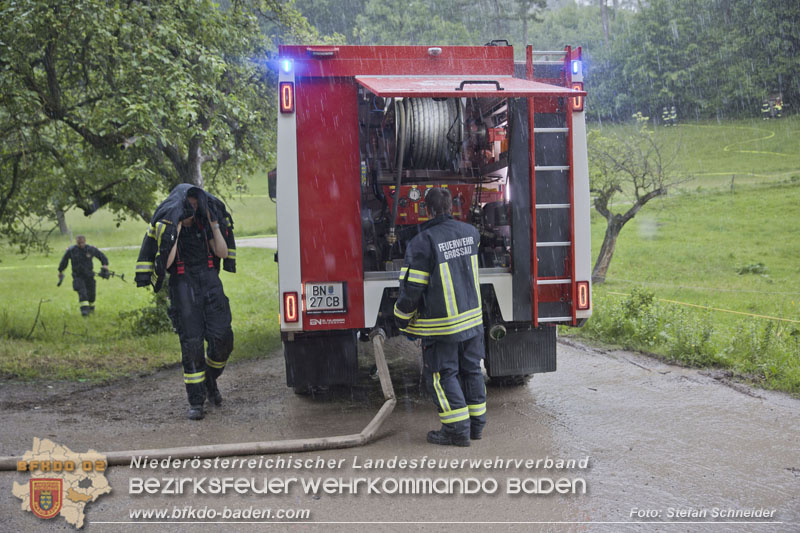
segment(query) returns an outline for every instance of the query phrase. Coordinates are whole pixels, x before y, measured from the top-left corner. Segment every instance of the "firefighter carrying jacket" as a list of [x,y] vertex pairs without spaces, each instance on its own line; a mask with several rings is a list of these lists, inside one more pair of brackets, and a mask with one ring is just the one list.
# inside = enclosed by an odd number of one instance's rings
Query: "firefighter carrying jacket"
[[[227,248],[227,256],[222,261],[224,270],[235,272],[235,244],[233,238],[233,221],[221,202],[199,188],[184,184],[176,187],[158,209],[140,250],[136,279],[138,286],[154,285],[155,291],[161,288],[165,271],[170,273],[168,285],[170,302],[168,313],[180,340],[185,387],[190,405],[188,416],[191,420],[204,417],[203,405],[206,399],[218,406],[222,400],[216,381],[222,373],[233,348],[233,336],[229,303],[218,275],[220,261],[215,246],[217,229]],[[168,260],[173,247],[175,252],[170,265]],[[218,228],[212,227],[211,221],[217,222]]]
[[84,235],[77,235],[75,244],[67,249],[58,267],[59,280],[63,279],[63,272],[70,261],[73,280],[73,290],[78,293],[80,309],[82,316],[87,316],[94,312],[94,305],[96,294],[96,282],[94,278],[93,263],[94,258],[99,259],[102,265],[101,276],[107,277],[109,261],[105,255],[97,248],[86,244]]
[[[187,194],[191,189],[201,190],[190,184],[180,184],[171,191],[168,197],[156,209],[142,243],[136,265],[135,280],[137,287],[153,286],[154,291],[158,292],[163,284],[166,274],[166,260],[175,238],[177,225],[184,211]],[[233,219],[223,203],[211,194],[203,191],[206,201],[219,216],[218,220],[222,234],[226,241],[228,249],[228,257],[221,261],[222,269],[232,273],[236,273],[236,251]],[[214,262],[217,271],[220,267],[220,260],[215,257]]]
[[420,233],[408,243],[400,278],[400,293],[394,308],[395,319],[402,333],[422,339],[424,376],[429,391],[439,412],[442,429],[428,433],[428,443],[468,446],[471,439],[480,439],[486,420],[486,391],[480,364],[485,354],[480,289],[478,274],[478,247],[481,234],[473,227],[450,217],[452,201],[447,189],[433,188],[427,194],[425,200],[430,215],[436,217],[422,225]]

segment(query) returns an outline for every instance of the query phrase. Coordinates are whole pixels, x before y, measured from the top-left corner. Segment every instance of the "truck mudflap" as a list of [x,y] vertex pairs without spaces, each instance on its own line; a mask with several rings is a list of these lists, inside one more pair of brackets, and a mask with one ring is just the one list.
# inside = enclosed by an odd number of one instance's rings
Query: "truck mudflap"
[[287,385],[294,388],[299,393],[315,387],[326,387],[334,385],[355,385],[358,368],[356,330],[341,330],[317,333],[294,334],[291,341],[286,333],[283,340]]
[[551,372],[556,371],[556,326],[541,326],[535,329],[529,324],[504,324],[505,334],[490,333],[493,328],[487,328],[485,333],[486,353],[485,366],[489,377],[522,376],[536,373]]

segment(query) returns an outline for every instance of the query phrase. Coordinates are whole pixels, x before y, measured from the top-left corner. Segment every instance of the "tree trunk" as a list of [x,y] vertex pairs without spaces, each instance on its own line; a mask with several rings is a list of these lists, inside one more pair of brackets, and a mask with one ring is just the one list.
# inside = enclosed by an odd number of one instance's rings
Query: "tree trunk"
[[56,217],[61,235],[67,235],[69,231],[65,218],[65,214],[63,210],[59,208],[56,208],[55,213],[56,213]]
[[607,7],[607,0],[600,0],[601,14],[602,23],[604,39],[604,44],[608,46],[609,38],[609,25]]
[[200,137],[194,137],[189,144],[189,152],[187,155],[187,164],[189,172],[189,182],[203,189],[204,183],[202,172],[202,167],[204,160],[201,150]]
[[602,245],[592,273],[592,282],[599,284],[604,283],[610,263],[614,253],[618,236],[622,228],[623,224],[619,219],[618,215],[614,215],[613,219],[609,220],[607,226]]
[[523,16],[523,47],[527,47],[528,41],[528,21],[527,14]]

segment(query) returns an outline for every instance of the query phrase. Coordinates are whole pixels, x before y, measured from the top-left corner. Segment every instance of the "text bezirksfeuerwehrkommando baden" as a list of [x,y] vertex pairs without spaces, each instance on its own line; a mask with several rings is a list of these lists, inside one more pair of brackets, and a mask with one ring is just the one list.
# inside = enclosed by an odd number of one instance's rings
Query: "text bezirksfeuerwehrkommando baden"
[[[589,468],[589,456],[580,459],[540,458],[525,459],[496,457],[492,458],[453,459],[424,456],[411,458],[396,456],[385,458],[364,458],[357,456],[348,458],[300,457],[279,455],[254,458],[184,458],[137,456],[132,458],[129,468],[148,471],[189,469],[193,471],[191,476],[164,476],[130,477],[128,493],[141,495],[218,494],[289,494],[296,488],[307,494],[495,494],[499,493],[541,495],[554,494],[586,494],[586,481],[582,478],[559,477],[555,479],[547,476],[526,477],[526,470],[585,470]],[[344,477],[327,476],[315,477],[285,477],[285,472],[298,473],[350,469],[357,472],[382,470],[388,475]],[[197,470],[244,470],[252,471],[270,471],[273,476],[264,478],[204,475]],[[498,480],[491,477],[478,478],[473,476],[479,472],[506,471],[522,471],[523,477],[510,477]],[[412,472],[415,477],[396,477],[393,472]],[[434,476],[420,475],[425,470],[438,472]]]

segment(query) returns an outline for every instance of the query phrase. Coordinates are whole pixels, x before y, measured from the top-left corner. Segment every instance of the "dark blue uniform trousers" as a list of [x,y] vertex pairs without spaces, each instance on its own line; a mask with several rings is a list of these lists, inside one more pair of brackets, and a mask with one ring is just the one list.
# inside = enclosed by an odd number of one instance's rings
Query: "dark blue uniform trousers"
[[423,375],[428,389],[438,410],[443,430],[449,434],[460,436],[469,436],[471,426],[477,429],[482,429],[486,422],[486,390],[480,364],[485,354],[483,334],[481,333],[461,342],[450,342],[423,340]]
[[[169,292],[171,303],[169,313],[180,340],[184,373],[184,381],[190,405],[202,405],[206,396],[206,375],[215,380],[222,373],[233,348],[233,333],[231,327],[231,313],[228,298],[224,295],[223,287],[216,270],[203,267],[187,267],[184,275],[170,275]],[[204,340],[209,345],[204,351]]]

